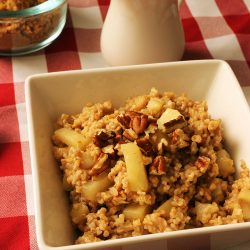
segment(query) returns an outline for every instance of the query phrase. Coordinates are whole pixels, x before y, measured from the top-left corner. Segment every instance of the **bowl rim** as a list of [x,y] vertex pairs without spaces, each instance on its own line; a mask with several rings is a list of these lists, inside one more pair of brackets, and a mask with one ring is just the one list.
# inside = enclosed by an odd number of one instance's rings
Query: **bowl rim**
[[64,4],[68,2],[65,0],[49,0],[47,1],[32,7],[20,10],[14,11],[6,11],[0,10],[0,23],[6,21],[3,19],[8,18],[20,18],[29,17],[41,14],[47,12],[51,11],[51,10],[55,9]]

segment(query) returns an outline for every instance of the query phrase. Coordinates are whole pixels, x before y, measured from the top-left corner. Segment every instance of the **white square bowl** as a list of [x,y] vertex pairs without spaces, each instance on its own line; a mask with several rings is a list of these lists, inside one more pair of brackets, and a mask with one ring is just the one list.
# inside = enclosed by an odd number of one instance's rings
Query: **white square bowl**
[[55,121],[61,113],[79,113],[86,102],[100,102],[111,99],[115,106],[123,105],[125,100],[131,96],[148,93],[151,87],[155,87],[161,91],[172,91],[178,94],[185,93],[194,100],[207,100],[210,114],[215,118],[222,118],[227,146],[236,163],[238,171],[240,160],[244,159],[250,165],[250,116],[249,107],[235,76],[230,68],[225,62],[217,60],[205,60],[203,61],[194,61],[167,63],[111,68],[42,74],[29,77],[26,81],[25,86],[29,132],[30,147],[34,186],[36,218],[36,227],[38,244],[41,249],[100,249],[106,247],[126,246],[125,245],[157,240],[166,240],[181,237],[197,236],[203,234],[210,234],[238,230],[250,230],[250,222],[228,225],[191,229],[112,240],[102,242],[74,245],[74,233],[69,217],[68,198],[63,190],[60,171],[53,157],[51,138]]

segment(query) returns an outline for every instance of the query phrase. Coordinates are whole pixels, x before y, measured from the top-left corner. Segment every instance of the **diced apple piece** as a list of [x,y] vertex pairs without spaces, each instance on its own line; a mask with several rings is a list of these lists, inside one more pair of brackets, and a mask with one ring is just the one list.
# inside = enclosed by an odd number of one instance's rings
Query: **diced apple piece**
[[133,98],[134,106],[134,110],[137,111],[138,111],[146,107],[148,101],[148,97],[146,96],[138,96]]
[[199,221],[204,224],[207,224],[208,222],[211,218],[213,214],[219,211],[218,205],[215,203],[210,204],[208,203],[201,203],[196,201],[195,205],[196,219]]
[[159,206],[156,210],[156,212],[163,211],[165,212],[165,215],[169,217],[171,209],[172,209],[172,204],[173,198],[171,198],[169,199]]
[[84,152],[86,151],[82,152],[81,153],[81,168],[86,169],[91,169],[95,163],[95,159],[88,151]]
[[160,118],[157,121],[158,129],[165,133],[170,133],[174,131],[174,130],[178,128],[182,128],[186,125],[186,121],[183,115],[177,110],[169,108],[167,108],[162,114]]
[[216,154],[217,158],[217,162],[220,174],[220,175],[224,177],[224,178],[235,173],[235,168],[233,162],[233,161],[228,153],[225,149],[220,149]]
[[125,144],[121,144],[121,150],[124,156],[125,161],[127,170],[128,182],[129,187],[131,191],[136,191],[134,192],[141,191],[145,191],[145,193],[148,189],[148,181],[146,172],[145,167],[143,163],[143,159],[142,154],[138,146],[134,143],[129,143]]
[[215,178],[212,182],[211,188],[213,186],[214,186],[212,190],[211,189],[211,193],[213,200],[217,203],[219,203],[225,200],[225,197],[228,183],[220,178]]
[[241,190],[238,197],[239,203],[242,209],[243,214],[243,218],[246,220],[250,220],[250,190],[243,189],[245,190]]
[[152,115],[154,115],[158,114],[161,110],[163,106],[164,102],[161,99],[157,98],[151,98],[148,103],[147,105],[147,109],[149,110]]
[[89,210],[86,204],[80,203],[74,203],[71,210],[70,214],[72,218],[72,221],[76,224],[81,223],[79,222],[84,222],[84,219],[85,221],[87,215],[89,212]]
[[89,144],[91,139],[89,138],[87,138],[83,135],[69,128],[61,128],[57,130],[56,130],[54,134],[54,138],[59,141],[69,146],[78,147],[82,149],[83,149]]
[[138,219],[138,218],[142,221],[147,214],[148,214],[150,210],[150,206],[146,205],[133,204],[129,204],[124,208],[123,213],[124,214],[126,218],[131,219]]
[[108,173],[106,172],[101,174],[95,179],[95,180],[87,182],[86,183],[82,185],[82,192],[84,196],[87,200],[94,201],[95,201],[96,197],[96,195],[100,192],[106,191],[112,184],[108,177]]

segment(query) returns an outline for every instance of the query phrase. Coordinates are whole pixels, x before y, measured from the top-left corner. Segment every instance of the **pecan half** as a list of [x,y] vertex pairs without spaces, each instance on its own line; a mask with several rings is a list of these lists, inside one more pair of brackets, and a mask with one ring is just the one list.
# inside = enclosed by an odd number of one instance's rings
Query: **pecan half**
[[93,169],[90,169],[88,173],[89,173],[90,176],[93,176],[98,175],[107,169],[110,165],[110,159],[108,158],[108,154],[106,154],[102,152],[101,152],[96,162],[92,168]]
[[134,131],[138,134],[139,134],[143,133],[148,126],[149,124],[148,116],[143,114],[141,115],[135,116],[131,121],[131,126]]
[[94,136],[93,143],[97,146],[101,148],[106,146],[110,144],[113,144],[114,138],[116,137],[116,133],[112,131],[110,132],[106,132],[102,131],[98,133]]
[[118,122],[122,125],[124,129],[128,129],[131,128],[138,134],[139,134],[143,133],[148,126],[149,124],[149,119],[147,115],[138,112],[132,111],[128,111],[124,114],[117,116],[117,118]]
[[150,164],[149,172],[150,174],[155,175],[164,175],[166,172],[166,158],[165,160],[164,156],[157,156],[153,161],[151,165]]
[[142,151],[144,155],[149,156],[155,155],[153,154],[155,153],[154,150],[153,146],[149,139],[144,137],[145,138],[140,138],[136,140],[137,145],[139,146]]

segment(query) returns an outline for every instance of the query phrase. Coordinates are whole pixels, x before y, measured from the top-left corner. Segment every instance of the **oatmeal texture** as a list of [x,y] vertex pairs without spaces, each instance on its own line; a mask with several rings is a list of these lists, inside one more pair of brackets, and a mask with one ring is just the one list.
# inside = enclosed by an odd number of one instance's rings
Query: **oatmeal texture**
[[[31,45],[42,41],[50,36],[54,29],[58,25],[60,18],[60,10],[56,10],[52,13],[44,13],[44,14],[28,18],[6,18],[0,19],[0,51],[7,51],[15,49],[19,49],[25,47],[31,46]],[[49,0],[4,0],[0,2],[0,11],[14,11],[21,10],[35,6]]]
[[229,153],[224,149],[222,121],[218,119],[214,119],[209,115],[206,101],[193,101],[185,95],[178,96],[170,92],[160,93],[153,87],[149,94],[131,98],[127,100],[125,106],[115,109],[110,101],[102,103],[88,104],[83,108],[81,113],[74,115],[62,114],[58,120],[53,138],[54,146],[54,154],[63,172],[63,186],[69,193],[72,206],[71,211],[72,221],[81,232],[75,243],[93,242],[111,239],[208,226],[243,222],[250,219],[249,210],[250,201],[246,196],[250,191],[250,179],[249,170],[242,161],[242,171],[236,180],[235,175],[235,167]]

